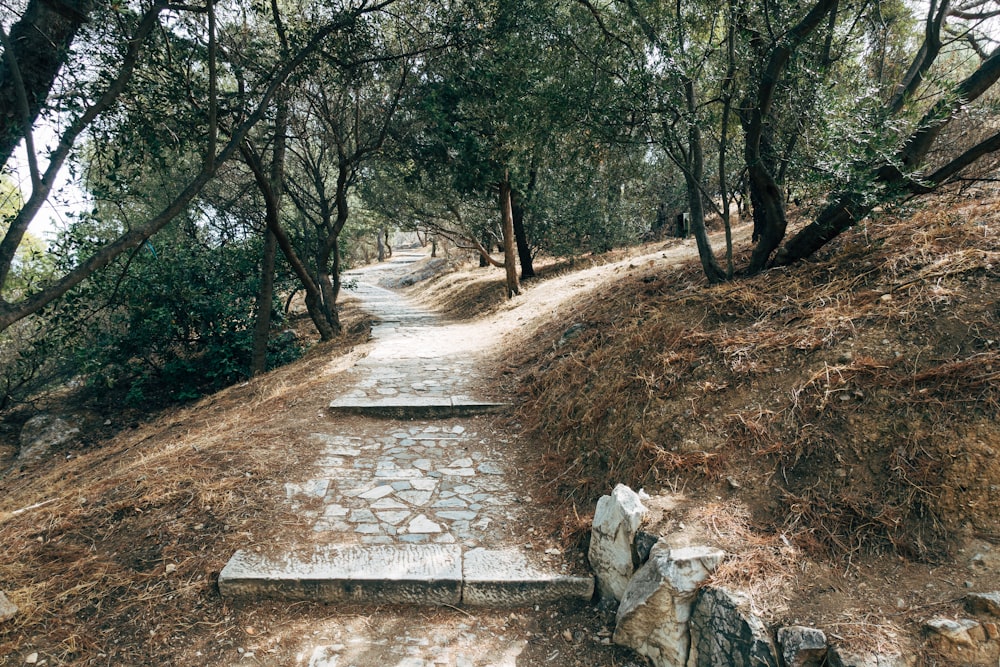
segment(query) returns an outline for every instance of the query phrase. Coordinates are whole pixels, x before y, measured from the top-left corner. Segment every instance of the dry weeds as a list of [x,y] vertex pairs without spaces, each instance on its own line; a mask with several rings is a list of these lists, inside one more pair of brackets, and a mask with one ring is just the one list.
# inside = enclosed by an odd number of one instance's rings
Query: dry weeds
[[328,396],[320,390],[337,371],[347,367],[354,349],[368,334],[359,329],[334,345],[317,345],[300,361],[262,377],[218,393],[188,407],[172,409],[115,437],[98,448],[71,448],[42,463],[3,478],[0,517],[0,586],[21,611],[0,629],[0,664],[20,664],[29,649],[36,651],[50,664],[73,664],[98,659],[104,664],[173,664],[184,650],[211,655],[239,640],[243,632],[216,593],[217,574],[231,553],[252,535],[263,538],[283,521],[271,499],[283,491],[276,482],[297,462],[292,444],[272,425],[276,418],[298,402],[324,404]]
[[700,281],[696,264],[675,272],[639,271],[593,295],[571,320],[557,317],[543,340],[526,347],[518,422],[541,447],[540,471],[568,502],[585,507],[618,481],[649,487],[682,477],[685,485],[717,489],[725,477],[744,477],[741,493],[752,497],[754,523],[770,533],[784,532],[803,550],[846,558],[888,550],[913,559],[945,558],[957,530],[993,537],[1000,532],[1000,499],[989,492],[1000,471],[987,452],[1000,441],[996,420],[1000,403],[1000,313],[997,309],[1000,214],[995,201],[896,211],[845,237],[816,262],[721,286],[690,289]]

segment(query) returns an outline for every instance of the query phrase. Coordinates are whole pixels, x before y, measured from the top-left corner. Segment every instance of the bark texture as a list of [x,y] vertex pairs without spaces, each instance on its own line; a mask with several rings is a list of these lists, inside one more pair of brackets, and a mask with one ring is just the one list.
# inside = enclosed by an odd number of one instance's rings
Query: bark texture
[[27,99],[30,124],[35,122],[48,96],[54,81],[67,56],[72,41],[98,3],[91,0],[31,0],[20,20],[12,26],[9,37],[13,52],[0,59],[0,165],[6,162],[24,135],[24,120],[19,108],[15,73],[11,67],[10,56],[16,61]]

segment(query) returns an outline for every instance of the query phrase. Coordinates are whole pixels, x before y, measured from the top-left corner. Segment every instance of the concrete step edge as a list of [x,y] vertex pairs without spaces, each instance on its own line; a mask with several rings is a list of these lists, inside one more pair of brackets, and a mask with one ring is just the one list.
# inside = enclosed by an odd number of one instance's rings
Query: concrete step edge
[[456,545],[410,545],[348,546],[325,545],[303,550],[294,550],[271,556],[245,550],[238,550],[219,574],[219,590],[223,597],[231,599],[259,598],[365,604],[395,604],[463,606],[503,608],[570,600],[591,600],[594,590],[594,577],[575,576],[545,571],[530,563],[525,555],[516,549],[497,550],[477,549],[464,550]]
[[422,397],[404,398],[392,397],[375,399],[352,397],[342,397],[331,402],[328,408],[331,412],[391,418],[447,417],[470,416],[496,413],[507,409],[511,404],[501,402],[479,401],[462,397]]

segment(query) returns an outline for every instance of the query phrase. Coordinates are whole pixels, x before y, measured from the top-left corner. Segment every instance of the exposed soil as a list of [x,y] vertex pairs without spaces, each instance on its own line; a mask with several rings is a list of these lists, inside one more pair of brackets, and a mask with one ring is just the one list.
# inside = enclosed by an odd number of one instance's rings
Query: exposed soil
[[[502,270],[463,268],[410,286],[410,293],[466,324],[465,335],[502,339],[482,367],[494,386],[515,400],[517,412],[492,426],[511,437],[511,465],[527,472],[518,482],[538,506],[536,525],[524,527],[523,540],[559,544],[579,558],[596,498],[621,481],[651,493],[649,529],[674,541],[715,543],[733,554],[716,579],[751,592],[758,610],[771,621],[816,624],[836,641],[866,648],[900,647],[941,665],[925,645],[919,625],[933,616],[957,617],[966,590],[1000,590],[1000,400],[1000,213],[997,201],[970,200],[944,208],[896,212],[849,234],[815,262],[712,288],[702,283],[692,241],[674,240],[570,262],[545,262],[520,297],[503,300]],[[298,520],[282,509],[283,480],[299,464],[296,439],[305,437],[366,347],[365,315],[347,308],[342,315],[351,333],[332,345],[317,345],[299,362],[196,403],[151,417],[116,416],[42,463],[11,471],[0,482],[0,585],[23,611],[0,629],[0,664],[20,664],[33,651],[49,664],[299,664],[303,637],[348,636],[364,631],[395,642],[412,628],[436,626],[441,632],[526,641],[517,665],[637,665],[626,651],[605,646],[610,618],[594,607],[485,613],[448,610],[347,609],[305,604],[230,607],[219,598],[214,579],[236,547],[295,532]],[[749,229],[735,229],[742,248]],[[366,664],[380,664],[374,647]]]

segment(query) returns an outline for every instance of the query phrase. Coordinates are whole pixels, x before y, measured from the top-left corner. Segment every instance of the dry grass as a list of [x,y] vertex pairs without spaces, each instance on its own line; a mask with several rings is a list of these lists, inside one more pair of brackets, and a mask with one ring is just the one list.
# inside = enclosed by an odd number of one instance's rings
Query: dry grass
[[637,487],[680,483],[716,489],[726,477],[745,477],[741,492],[750,498],[754,523],[773,534],[784,530],[800,549],[848,557],[888,550],[917,560],[943,557],[957,529],[988,536],[1000,534],[1000,500],[988,492],[1000,471],[987,452],[999,441],[1000,316],[995,295],[1000,292],[1000,215],[996,201],[902,211],[884,216],[841,240],[815,262],[716,287],[704,286],[694,263],[673,272],[639,271],[594,293],[568,320],[557,315],[542,341],[523,342],[522,409],[515,419],[540,448],[539,471],[568,503],[586,507],[618,481]]
[[28,651],[36,651],[51,664],[174,664],[182,652],[200,650],[207,658],[240,638],[242,631],[215,591],[218,572],[235,549],[252,536],[264,538],[287,518],[276,514],[274,496],[284,493],[277,481],[295,465],[295,427],[285,431],[274,423],[293,406],[313,415],[328,400],[323,388],[337,371],[347,367],[346,355],[368,335],[357,327],[354,334],[334,343],[317,346],[298,362],[187,407],[168,410],[152,420],[125,431],[99,448],[72,449],[1,480],[0,522],[0,586],[22,612],[0,629],[0,664],[21,664]]

